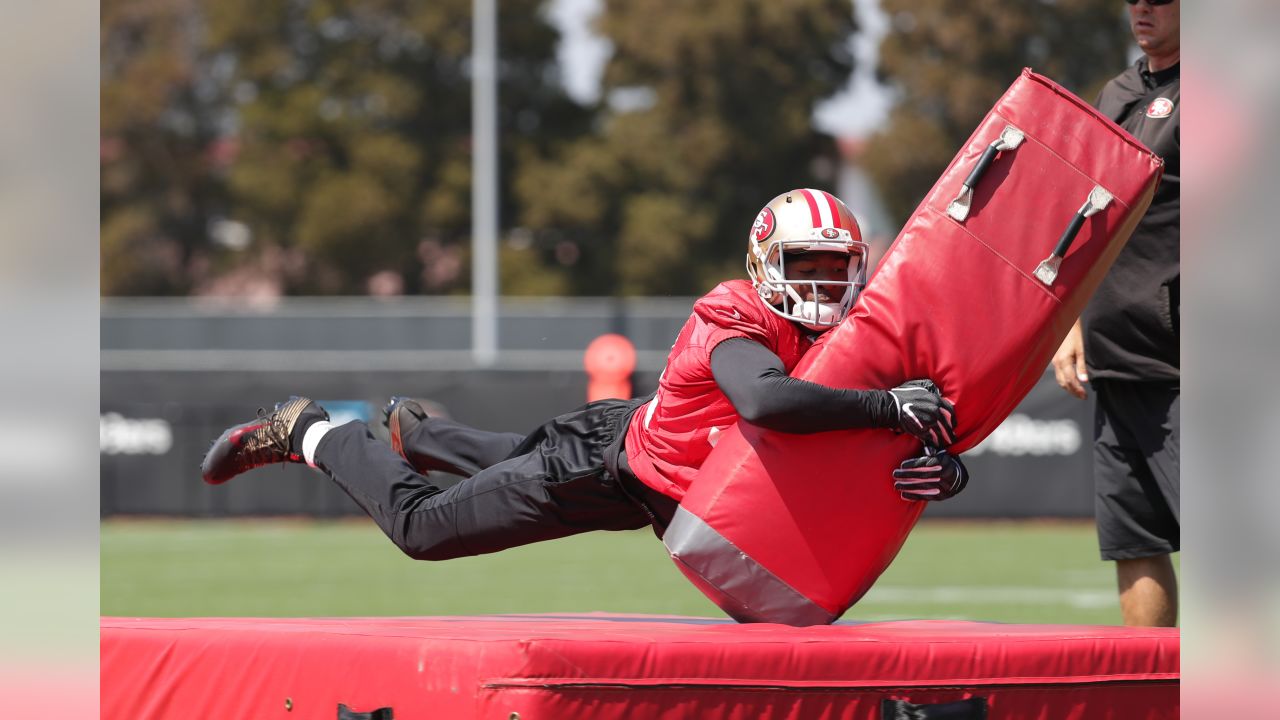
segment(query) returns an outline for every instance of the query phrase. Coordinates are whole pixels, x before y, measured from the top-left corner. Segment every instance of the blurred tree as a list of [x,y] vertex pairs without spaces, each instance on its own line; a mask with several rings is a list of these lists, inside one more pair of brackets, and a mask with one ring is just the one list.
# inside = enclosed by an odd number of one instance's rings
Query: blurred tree
[[223,197],[224,188],[209,162],[208,145],[215,136],[218,100],[213,87],[202,80],[199,29],[193,9],[195,1],[105,0],[101,6],[100,58],[102,79],[100,128],[101,232],[101,292],[106,295],[187,293],[200,269],[210,218]]
[[[226,93],[236,99],[238,154],[228,174],[234,214],[252,229],[257,254],[276,247],[302,260],[284,264],[286,287],[293,293],[361,293],[372,276],[385,283],[387,271],[402,273],[406,292],[447,292],[468,287],[465,259],[470,230],[470,80],[471,0],[366,0],[356,3],[334,0],[205,0],[209,46],[229,69],[223,82]],[[586,130],[589,113],[568,99],[554,74],[557,34],[541,15],[542,0],[507,0],[500,5],[500,139],[504,177],[510,177],[514,157],[545,152],[550,145]],[[511,191],[504,189],[503,218],[515,213]]]
[[[102,10],[102,290],[106,295],[182,293],[209,287],[246,270],[294,292],[365,292],[369,280],[388,270],[402,274],[407,290],[447,291],[467,287],[466,246],[470,229],[470,0],[335,2],[331,0],[105,0]],[[550,145],[586,131],[591,113],[568,100],[553,71],[557,34],[541,15],[543,0],[504,1],[500,26],[500,128],[505,178],[516,155],[545,152]],[[539,273],[538,258],[526,252],[521,264],[531,276]],[[532,287],[554,286],[560,270],[550,270],[546,281],[529,280]],[[505,191],[503,217],[516,214],[512,192]]]
[[811,128],[814,103],[836,93],[847,81],[853,62],[848,40],[855,28],[851,0],[707,0],[697,3],[674,3],[663,0],[606,0],[596,28],[615,48],[603,78],[601,114],[593,132],[550,153],[528,154],[517,168],[516,192],[524,207],[520,219],[534,234],[533,248],[571,270],[565,281],[578,294],[700,294],[720,280],[741,275],[746,235],[758,210],[777,193],[796,186],[831,186],[836,167],[834,142]]
[[946,0],[881,0],[882,9],[890,16],[891,29],[881,45],[879,72],[897,92],[897,102],[883,131],[871,140],[865,162],[897,222],[905,221],[982,118],[1024,67],[1030,67],[1092,102],[1104,83],[1124,67],[1131,39],[1122,5],[1110,0],[977,0],[960,5]]

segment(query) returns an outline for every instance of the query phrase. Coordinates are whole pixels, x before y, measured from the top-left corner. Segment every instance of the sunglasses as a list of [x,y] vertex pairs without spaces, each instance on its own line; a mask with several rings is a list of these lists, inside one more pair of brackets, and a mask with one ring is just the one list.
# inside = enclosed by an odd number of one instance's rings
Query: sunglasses
[[[1150,6],[1161,6],[1171,4],[1174,0],[1144,0]],[[1129,5],[1137,5],[1140,0],[1124,0]]]

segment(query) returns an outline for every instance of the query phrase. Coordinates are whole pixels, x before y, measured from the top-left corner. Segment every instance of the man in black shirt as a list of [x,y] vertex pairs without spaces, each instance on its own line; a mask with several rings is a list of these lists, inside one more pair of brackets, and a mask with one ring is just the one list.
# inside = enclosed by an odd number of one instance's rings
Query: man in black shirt
[[1127,626],[1174,626],[1177,619],[1177,582],[1170,555],[1180,549],[1179,482],[1180,395],[1179,344],[1180,95],[1179,80],[1180,43],[1179,0],[1127,0],[1131,29],[1144,57],[1105,85],[1096,105],[1165,161],[1164,175],[1148,211],[1052,361],[1057,381],[1071,395],[1084,399],[1086,381],[1096,392],[1094,465],[1096,490],[1095,508],[1102,559],[1116,561],[1122,615]]

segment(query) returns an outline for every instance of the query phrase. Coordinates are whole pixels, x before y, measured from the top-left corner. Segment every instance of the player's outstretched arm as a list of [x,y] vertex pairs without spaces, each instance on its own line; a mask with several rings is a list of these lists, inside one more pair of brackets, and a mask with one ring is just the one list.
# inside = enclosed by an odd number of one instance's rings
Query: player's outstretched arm
[[936,447],[946,447],[954,438],[954,410],[932,383],[922,386],[916,381],[895,390],[861,390],[834,388],[788,376],[780,358],[760,343],[742,337],[721,342],[712,350],[711,369],[716,382],[745,422],[781,432],[808,433],[847,429],[882,428],[908,432]]

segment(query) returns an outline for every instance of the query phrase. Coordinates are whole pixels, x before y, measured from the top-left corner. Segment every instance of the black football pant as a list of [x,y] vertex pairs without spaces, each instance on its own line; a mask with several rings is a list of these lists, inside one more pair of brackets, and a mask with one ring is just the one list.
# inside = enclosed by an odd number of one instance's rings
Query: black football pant
[[[547,422],[527,436],[483,431],[441,418],[427,418],[401,439],[412,464],[374,436],[363,422],[353,422],[331,429],[321,440],[315,454],[316,465],[330,476],[378,525],[401,550],[414,559],[435,560],[482,554],[594,530],[630,530],[652,525],[664,529],[676,502],[648,489],[618,464],[627,422],[641,402],[608,400],[592,403]],[[430,472],[422,474],[413,466],[465,476],[466,480],[446,489],[432,483]]]

